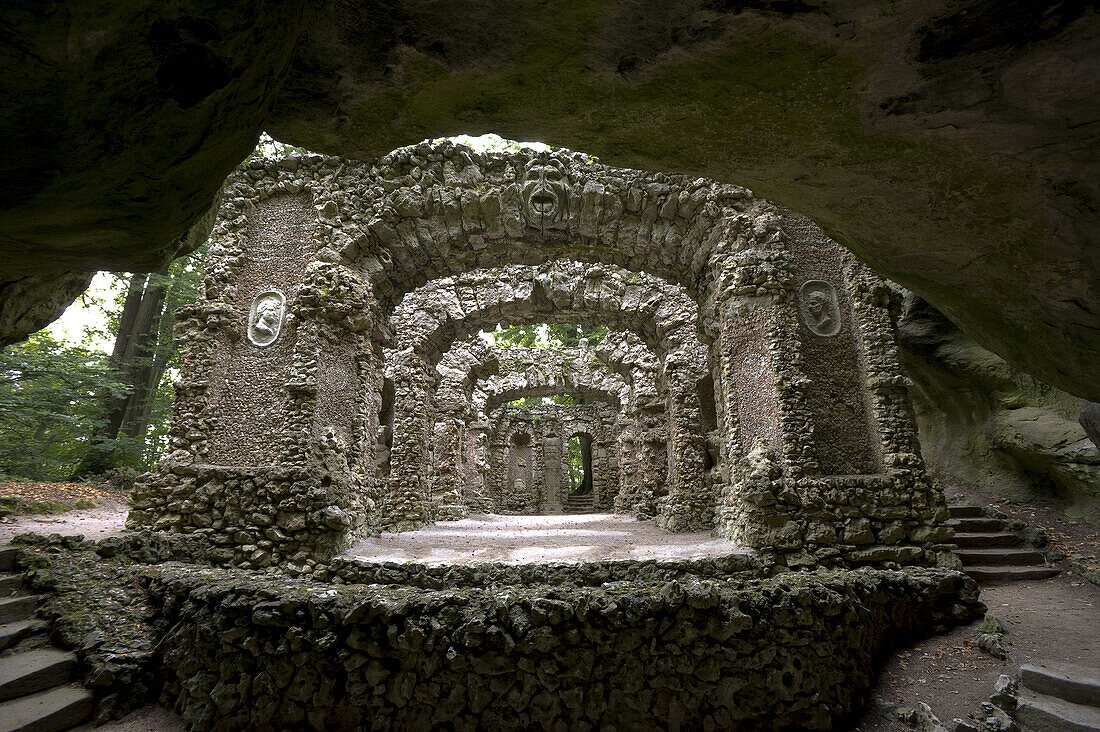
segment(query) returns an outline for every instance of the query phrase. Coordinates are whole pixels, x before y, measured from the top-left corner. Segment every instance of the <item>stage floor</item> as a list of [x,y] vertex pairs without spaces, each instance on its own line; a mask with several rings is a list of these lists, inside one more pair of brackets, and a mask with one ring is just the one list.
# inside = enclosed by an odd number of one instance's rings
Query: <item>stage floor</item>
[[641,521],[629,516],[614,514],[575,514],[523,516],[476,514],[466,519],[455,521],[442,521],[415,531],[383,534],[361,542],[344,554],[366,562],[417,562],[425,564],[467,564],[484,562],[514,564],[557,562],[586,562],[603,560],[690,559],[751,553],[748,549],[716,537],[708,532],[674,533],[663,530],[651,521]]

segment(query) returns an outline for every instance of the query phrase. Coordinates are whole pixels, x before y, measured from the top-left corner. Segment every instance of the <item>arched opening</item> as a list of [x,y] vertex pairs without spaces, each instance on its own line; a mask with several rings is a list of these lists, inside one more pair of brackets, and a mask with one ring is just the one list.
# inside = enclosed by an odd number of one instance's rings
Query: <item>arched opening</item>
[[585,433],[577,433],[570,438],[568,454],[569,474],[569,496],[591,494],[594,483],[592,459],[592,437]]
[[593,438],[589,433],[580,432],[573,435],[569,441],[567,453],[568,477],[568,485],[567,506],[575,510],[591,508],[594,503],[594,489],[595,481],[592,450]]
[[376,471],[379,476],[388,476],[391,468],[391,456],[393,444],[393,431],[395,415],[395,386],[392,379],[383,378],[380,396],[379,425],[378,424],[374,447]]

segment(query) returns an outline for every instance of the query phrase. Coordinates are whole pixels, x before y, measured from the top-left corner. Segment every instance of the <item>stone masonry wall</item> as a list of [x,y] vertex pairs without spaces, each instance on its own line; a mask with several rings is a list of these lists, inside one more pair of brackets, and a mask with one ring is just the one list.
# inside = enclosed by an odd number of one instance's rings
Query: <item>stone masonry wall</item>
[[168,681],[162,698],[194,729],[427,729],[438,725],[459,729],[631,729],[828,730],[853,711],[871,682],[874,665],[892,645],[975,618],[982,611],[975,583],[961,574],[942,570],[872,571],[789,575],[768,580],[687,580],[656,587],[625,582],[598,588],[556,587],[435,591],[396,587],[335,586],[222,571],[173,568],[153,573],[148,591],[166,629],[159,644]]

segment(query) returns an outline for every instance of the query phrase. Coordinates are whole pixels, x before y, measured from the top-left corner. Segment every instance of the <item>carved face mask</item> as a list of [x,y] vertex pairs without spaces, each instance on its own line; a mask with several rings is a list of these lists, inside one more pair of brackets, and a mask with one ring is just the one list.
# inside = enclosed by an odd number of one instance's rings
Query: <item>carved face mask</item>
[[552,223],[560,222],[566,217],[568,209],[568,182],[564,167],[560,162],[550,159],[536,159],[527,164],[524,173],[523,188],[523,202],[524,212],[530,224],[540,228]]

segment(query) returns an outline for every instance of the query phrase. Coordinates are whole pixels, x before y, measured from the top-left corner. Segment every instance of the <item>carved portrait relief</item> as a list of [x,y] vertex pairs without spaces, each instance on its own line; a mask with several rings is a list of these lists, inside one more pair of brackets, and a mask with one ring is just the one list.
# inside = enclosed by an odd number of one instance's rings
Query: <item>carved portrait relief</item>
[[816,335],[824,337],[836,336],[841,328],[841,316],[836,291],[830,283],[822,280],[809,280],[802,285],[799,292],[799,308],[802,319],[807,328]]
[[564,165],[558,160],[547,157],[540,157],[531,161],[525,166],[522,187],[522,204],[529,223],[536,226],[543,226],[564,220],[568,214],[568,179]]
[[250,342],[257,346],[267,346],[275,342],[279,337],[285,318],[285,296],[279,289],[269,289],[260,293],[254,298],[250,311],[248,323],[247,335]]

